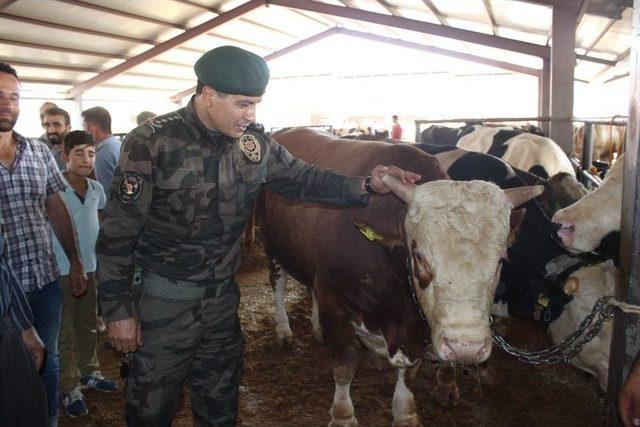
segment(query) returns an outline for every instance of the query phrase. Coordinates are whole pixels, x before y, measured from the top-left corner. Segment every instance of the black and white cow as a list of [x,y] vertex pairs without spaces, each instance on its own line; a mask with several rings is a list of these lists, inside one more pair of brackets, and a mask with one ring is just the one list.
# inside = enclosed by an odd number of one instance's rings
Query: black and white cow
[[562,173],[547,179],[543,179],[531,173],[514,168],[504,161],[493,156],[450,146],[439,146],[424,144],[414,145],[437,158],[441,166],[452,179],[461,181],[480,180],[493,182],[503,189],[514,188],[526,185],[543,185],[545,189],[544,193],[523,206],[526,210],[515,241],[509,248],[508,259],[503,266],[499,287],[496,296],[496,302],[508,303],[509,314],[527,317],[534,317],[547,322],[557,317],[569,299],[563,291],[563,281],[578,267],[601,260],[590,255],[573,256],[559,244],[554,236],[557,228],[550,219],[557,210],[572,204],[587,194],[587,190],[571,175]]
[[421,135],[421,142],[433,145],[453,145],[473,151],[489,154],[502,159],[516,168],[533,173],[541,177],[546,178],[563,172],[575,176],[575,172],[569,159],[559,146],[552,140],[542,136],[511,128],[486,127],[481,125],[469,125],[456,129],[438,125],[434,125],[424,130]]

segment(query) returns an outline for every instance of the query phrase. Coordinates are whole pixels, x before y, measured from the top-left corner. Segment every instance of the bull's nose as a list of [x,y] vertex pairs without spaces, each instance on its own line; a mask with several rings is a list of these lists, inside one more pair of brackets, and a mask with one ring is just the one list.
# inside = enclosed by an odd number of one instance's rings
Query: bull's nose
[[489,356],[491,352],[491,342],[489,338],[482,340],[456,339],[449,338],[444,338],[441,347],[441,355],[448,361],[452,361],[464,363],[479,363],[485,361]]

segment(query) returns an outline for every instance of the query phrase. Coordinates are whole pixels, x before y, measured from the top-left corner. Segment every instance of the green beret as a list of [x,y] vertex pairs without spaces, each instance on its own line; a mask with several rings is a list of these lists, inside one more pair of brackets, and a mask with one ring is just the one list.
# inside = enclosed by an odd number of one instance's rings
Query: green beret
[[208,86],[223,93],[250,96],[262,96],[266,89],[270,75],[268,66],[262,57],[243,49],[233,46],[222,46],[206,52],[195,64],[194,70],[198,79]]

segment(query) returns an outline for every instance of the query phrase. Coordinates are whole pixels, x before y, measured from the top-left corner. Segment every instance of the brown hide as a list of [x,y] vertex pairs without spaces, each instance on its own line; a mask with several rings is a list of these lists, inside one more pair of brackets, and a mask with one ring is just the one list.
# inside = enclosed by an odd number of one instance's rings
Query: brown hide
[[[313,286],[318,298],[321,323],[334,358],[339,359],[346,357],[346,350],[353,335],[350,320],[363,319],[369,331],[380,331],[384,334],[391,356],[399,348],[413,360],[421,356],[424,343],[428,336],[426,323],[418,317],[418,309],[411,296],[403,263],[405,249],[404,245],[389,249],[366,239],[354,224],[354,220],[368,224],[387,239],[401,242],[406,206],[391,194],[371,196],[368,206],[358,209],[345,209],[289,200],[267,190],[261,212],[268,255],[277,258],[288,272],[308,286]],[[411,146],[341,139],[325,133],[305,128],[296,128],[275,133],[272,137],[297,157],[310,164],[349,175],[367,176],[376,164],[392,164],[420,174],[423,182],[447,178],[435,158]]]

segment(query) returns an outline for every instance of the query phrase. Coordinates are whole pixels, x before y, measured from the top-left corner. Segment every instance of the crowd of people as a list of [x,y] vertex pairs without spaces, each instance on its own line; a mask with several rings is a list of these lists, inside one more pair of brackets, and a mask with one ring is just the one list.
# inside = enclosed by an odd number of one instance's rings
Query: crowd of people
[[[421,176],[390,165],[375,165],[368,176],[346,176],[305,164],[267,136],[254,115],[269,82],[269,70],[263,58],[237,47],[222,46],[205,53],[194,65],[197,82],[196,93],[184,108],[158,117],[148,112],[140,113],[138,125],[122,142],[112,134],[110,112],[99,106],[82,111],[82,130],[73,130],[69,114],[51,102],[43,104],[39,112],[44,133],[40,138],[28,139],[14,130],[20,110],[21,85],[17,72],[6,62],[0,65],[0,424],[15,426],[57,426],[61,403],[70,416],[82,416],[88,412],[83,390],[114,391],[118,383],[102,374],[96,351],[101,312],[111,346],[126,354],[127,365],[125,421],[130,426],[169,426],[177,410],[184,382],[189,384],[194,425],[233,426],[237,422],[238,394],[244,343],[238,318],[239,289],[233,277],[239,269],[241,236],[262,185],[287,197],[348,207],[367,205],[369,197],[390,192],[382,177],[390,173],[405,183],[416,183]],[[621,397],[622,418],[633,426],[640,423],[640,381],[633,374]],[[402,139],[402,130],[395,115],[391,138]]]

